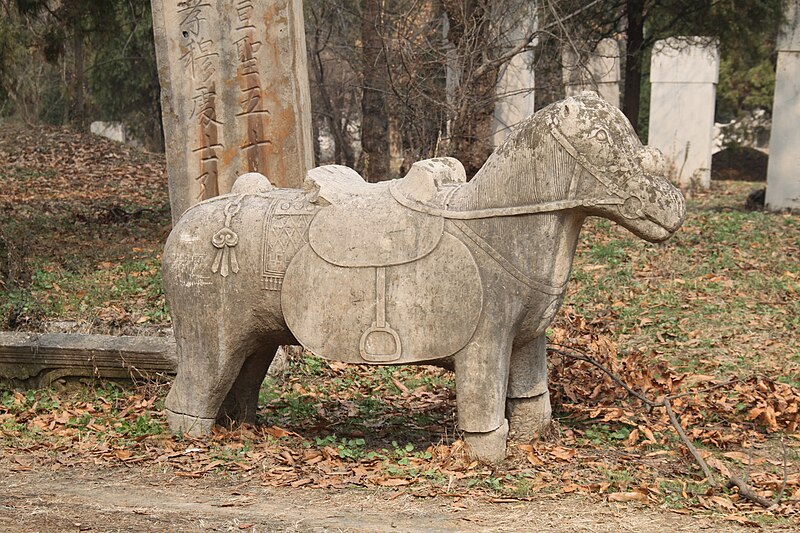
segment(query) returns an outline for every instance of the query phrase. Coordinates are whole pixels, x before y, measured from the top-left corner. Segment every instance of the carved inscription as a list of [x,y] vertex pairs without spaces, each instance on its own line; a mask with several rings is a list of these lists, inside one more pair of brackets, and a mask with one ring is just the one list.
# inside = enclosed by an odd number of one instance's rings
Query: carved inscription
[[223,125],[217,114],[217,90],[215,77],[219,66],[219,56],[217,45],[210,36],[209,12],[214,8],[208,0],[188,0],[178,4],[179,27],[183,40],[185,52],[181,58],[182,64],[191,77],[193,93],[193,102],[190,120],[197,128],[197,138],[192,152],[198,159],[198,171],[193,178],[200,188],[194,200],[199,201],[219,195],[219,155],[224,148],[219,130]]
[[180,284],[188,288],[195,287],[203,287],[212,285],[213,283],[210,277],[207,273],[208,255],[200,252],[193,252],[179,256],[173,260],[173,269]]
[[302,0],[151,0],[162,105],[173,223],[191,206],[204,200],[230,192],[237,177],[250,171],[264,174],[278,187],[300,188],[307,170],[314,165]]
[[238,120],[242,121],[245,135],[241,145],[247,164],[247,170],[251,172],[267,171],[258,167],[263,159],[261,150],[272,144],[265,133],[265,121],[269,120],[270,111],[266,107],[264,96],[264,89],[259,68],[258,55],[264,44],[258,37],[252,18],[254,11],[254,0],[237,0],[236,9],[239,24],[234,35],[238,61],[237,76],[240,88],[239,109],[236,115]]

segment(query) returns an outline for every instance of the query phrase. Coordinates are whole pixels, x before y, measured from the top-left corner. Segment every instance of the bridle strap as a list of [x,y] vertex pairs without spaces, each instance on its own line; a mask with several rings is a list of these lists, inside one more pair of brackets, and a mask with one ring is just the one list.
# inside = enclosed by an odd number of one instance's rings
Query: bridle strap
[[468,210],[451,210],[423,203],[405,196],[398,188],[399,181],[394,181],[389,183],[389,190],[396,201],[405,207],[423,213],[448,219],[463,220],[470,220],[553,212],[580,207],[589,208],[597,206],[614,205],[622,205],[625,201],[620,198],[612,198],[601,200],[562,200],[524,206],[514,206]]
[[576,160],[577,164],[583,168],[594,178],[599,182],[611,193],[624,199],[632,196],[622,191],[614,184],[603,178],[597,168],[586,160],[574,147],[558,128],[551,124],[551,133],[560,145]]
[[605,201],[594,205],[624,205],[630,199],[635,199],[639,201],[640,205],[632,214],[628,213],[625,209],[620,209],[620,214],[625,218],[629,219],[646,218],[641,209],[641,204],[645,204],[639,196],[622,191],[618,186],[603,177],[596,167],[586,160],[574,147],[558,128],[554,124],[550,124],[550,132],[557,141],[576,161],[577,165],[581,166],[587,173],[604,186],[606,190],[617,198],[618,202]]
[[549,282],[532,278],[521,271],[500,253],[492,247],[489,243],[462,221],[453,221],[452,225],[494,260],[507,272],[513,277],[528,287],[548,295],[557,296],[563,294],[567,281],[555,286]]

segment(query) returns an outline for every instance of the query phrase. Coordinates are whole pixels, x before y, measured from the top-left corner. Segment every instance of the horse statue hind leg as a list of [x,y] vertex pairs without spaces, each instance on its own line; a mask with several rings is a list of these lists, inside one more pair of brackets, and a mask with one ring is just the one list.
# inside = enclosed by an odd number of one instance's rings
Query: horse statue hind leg
[[[258,261],[238,261],[237,257],[260,256],[262,243],[259,232],[252,229],[262,227],[259,217],[264,211],[261,196],[222,196],[196,206],[185,213],[168,237],[163,258],[163,275],[165,292],[172,317],[177,346],[178,372],[166,400],[167,417],[172,431],[197,435],[209,433],[215,423],[254,422],[260,385],[279,345],[295,343],[281,318],[279,292],[252,290],[262,282]],[[240,207],[233,216],[228,216],[236,204]]]

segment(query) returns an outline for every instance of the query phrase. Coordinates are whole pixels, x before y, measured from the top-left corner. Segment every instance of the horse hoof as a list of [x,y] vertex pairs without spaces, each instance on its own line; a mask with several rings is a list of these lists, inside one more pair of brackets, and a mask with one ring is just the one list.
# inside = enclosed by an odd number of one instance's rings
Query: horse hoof
[[166,417],[172,433],[181,433],[192,436],[196,436],[209,435],[215,423],[214,419],[198,417],[174,412],[166,408]]
[[552,411],[548,391],[532,398],[507,398],[507,416],[510,422],[512,437],[518,441],[529,442],[541,435],[550,425]]
[[471,458],[490,463],[498,463],[503,461],[506,456],[506,445],[509,429],[508,421],[504,420],[502,425],[498,428],[490,432],[482,433],[464,432],[464,439],[467,445]]

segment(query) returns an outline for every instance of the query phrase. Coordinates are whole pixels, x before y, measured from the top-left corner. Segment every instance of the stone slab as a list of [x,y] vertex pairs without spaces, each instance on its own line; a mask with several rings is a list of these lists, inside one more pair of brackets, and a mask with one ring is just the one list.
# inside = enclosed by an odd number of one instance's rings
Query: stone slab
[[572,47],[566,46],[562,49],[563,78],[566,96],[574,96],[586,90],[591,90],[596,92],[607,101],[616,107],[620,107],[620,52],[618,43],[613,39],[607,38],[600,41],[593,52],[586,54],[582,57]]
[[[526,51],[516,55],[505,65],[500,74],[497,89],[497,100],[493,119],[494,145],[496,147],[503,143],[516,125],[535,113],[535,75],[533,65],[535,60],[533,51]],[[538,20],[535,13],[536,7],[536,2],[528,2],[524,8],[514,12],[505,23],[513,26],[508,32],[508,47],[514,47],[526,40],[530,33],[538,27]]]
[[96,121],[91,123],[90,128],[90,132],[93,134],[104,137],[111,140],[123,143],[126,142],[126,134],[124,124],[120,122],[108,122]]
[[43,334],[19,332],[0,332],[0,381],[37,386],[47,386],[56,379],[64,377],[134,378],[161,373],[174,374],[177,364],[175,341],[172,337],[144,337],[68,334]]
[[661,150],[667,161],[671,179],[685,186],[709,187],[711,178],[711,159],[713,146],[716,81],[718,77],[719,55],[716,45],[700,38],[685,37],[656,42],[651,60],[652,84],[649,123],[649,144]]
[[796,52],[800,52],[800,0],[787,0],[785,11],[785,19],[778,37],[777,46],[778,52],[789,51]]
[[154,32],[162,97],[162,108],[173,223],[189,207],[205,199],[229,192],[237,176],[250,172],[260,172],[278,187],[299,187],[313,162],[309,88],[303,19],[302,0],[275,0],[268,2],[249,0],[152,0]]
[[661,150],[671,168],[670,172],[672,179],[683,185],[699,184],[703,189],[710,186],[711,154],[713,139],[713,127],[715,86],[711,84],[653,84],[651,91],[651,106],[648,144]]

